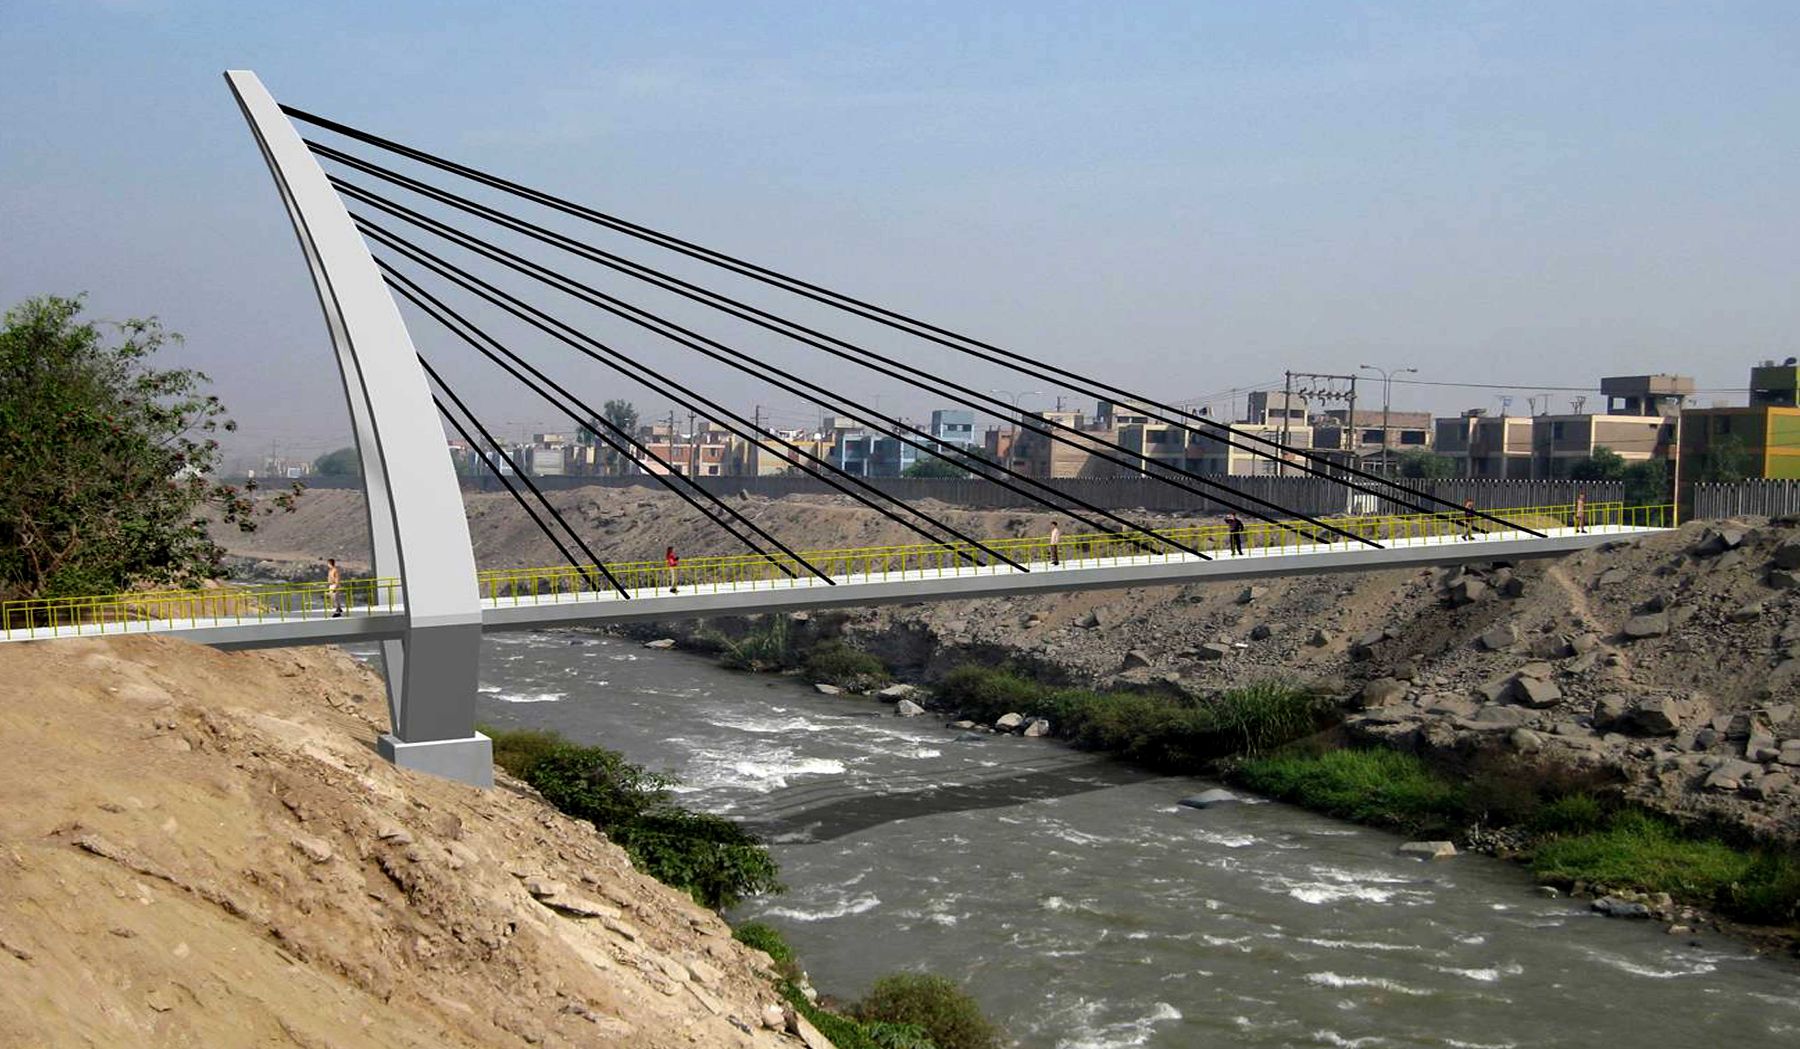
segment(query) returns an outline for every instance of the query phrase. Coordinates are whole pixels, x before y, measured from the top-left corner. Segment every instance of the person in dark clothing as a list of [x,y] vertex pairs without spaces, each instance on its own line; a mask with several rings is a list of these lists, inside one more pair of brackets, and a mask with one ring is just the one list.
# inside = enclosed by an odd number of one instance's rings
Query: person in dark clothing
[[1231,552],[1234,556],[1244,554],[1244,540],[1245,526],[1243,521],[1234,512],[1227,514],[1225,521],[1229,536]]

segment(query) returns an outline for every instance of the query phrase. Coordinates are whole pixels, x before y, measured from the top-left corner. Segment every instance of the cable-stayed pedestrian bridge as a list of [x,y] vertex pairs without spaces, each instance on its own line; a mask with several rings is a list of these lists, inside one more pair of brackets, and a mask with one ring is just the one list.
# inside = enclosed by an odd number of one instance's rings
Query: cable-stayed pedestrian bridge
[[[621,562],[606,566],[624,590],[607,587],[596,564],[478,572],[483,632],[616,623],[628,621],[1037,594],[1059,591],[1165,585],[1549,557],[1665,527],[1673,508],[1609,503],[1584,507],[1584,527],[1574,527],[1572,505],[1495,510],[1521,527],[1478,529],[1449,515],[1409,515],[1343,520],[1345,526],[1382,543],[1378,550],[1340,540],[1307,541],[1269,525],[1248,526],[1240,536],[1244,552],[1235,555],[1225,526],[1205,525],[1131,535],[1072,534],[1054,545],[1044,536],[992,540],[991,545],[1025,567],[980,562],[969,548],[924,545],[803,551],[804,560],[824,570],[825,579],[797,571],[799,564],[741,554],[685,559],[675,569],[662,562]],[[406,627],[405,587],[398,578],[348,579],[335,591],[326,583],[241,586],[15,602],[0,605],[0,643],[80,637],[163,634],[223,647],[273,647],[399,638]],[[1180,551],[1172,543],[1200,548],[1207,557]]]
[[[286,206],[325,318],[324,332],[341,376],[365,488],[374,579],[342,583],[111,596],[22,603],[0,611],[0,638],[13,642],[155,631],[233,647],[379,640],[393,726],[380,748],[397,763],[480,784],[491,783],[491,744],[474,729],[481,633],[541,626],[1004,595],[1550,556],[1672,523],[1668,508],[1585,505],[1500,510],[1457,503],[1365,467],[1353,452],[1296,447],[1283,432],[1231,423],[1056,363],[1054,346],[1014,350],[372,132],[276,102],[252,72],[225,74]],[[482,420],[523,397],[561,419],[612,472],[643,472],[743,552],[646,564],[609,562],[592,531],[568,520],[534,483],[527,463]],[[917,538],[910,547],[800,551],[691,477],[700,467],[692,434],[675,433],[676,411],[706,421],[793,472],[813,478]],[[848,457],[825,450],[831,436],[782,433],[698,386],[725,377],[731,403],[801,401],[851,424],[869,441],[983,481],[1068,523],[1061,539],[981,536],[870,484]],[[1144,477],[1200,498],[1232,524],[1162,530],[1053,486],[1016,449],[984,455],[881,409],[865,390],[897,388],[906,396],[989,416],[1045,455],[1077,458],[1090,475]],[[449,445],[499,481],[564,560],[554,569],[478,571]],[[1384,516],[1312,517],[1243,490],[1205,464],[1247,457],[1258,474],[1322,477],[1341,487],[1345,505]],[[1119,422],[1092,426],[1063,412],[1031,412],[995,387],[1025,384],[1110,406]],[[661,434],[637,429],[630,397],[672,408]],[[1199,375],[1217,371],[1218,357],[1185,345],[1166,352]],[[420,323],[427,355],[415,342],[405,317]]]

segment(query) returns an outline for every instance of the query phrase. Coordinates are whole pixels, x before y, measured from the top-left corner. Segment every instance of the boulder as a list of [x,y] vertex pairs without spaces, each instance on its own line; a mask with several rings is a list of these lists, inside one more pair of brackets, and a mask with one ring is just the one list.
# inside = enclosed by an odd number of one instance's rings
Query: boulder
[[1513,749],[1523,754],[1534,754],[1540,751],[1544,745],[1544,740],[1538,733],[1528,728],[1521,727],[1513,730],[1509,735],[1508,740]]
[[1777,759],[1780,764],[1787,766],[1800,766],[1800,739],[1784,741],[1781,745]]
[[1641,736],[1675,736],[1680,729],[1683,715],[1679,702],[1666,696],[1640,698],[1615,722],[1622,730]]
[[677,643],[675,639],[671,638],[662,638],[645,642],[642,647],[647,649],[664,650],[674,649]]
[[1488,704],[1477,711],[1473,720],[1479,724],[1499,728],[1522,726],[1528,719],[1527,712],[1517,707]]
[[997,731],[1010,732],[1022,728],[1025,722],[1024,715],[1014,712],[1010,712],[1003,715],[993,723],[993,728]]
[[1622,636],[1631,640],[1638,640],[1662,636],[1667,634],[1670,628],[1669,616],[1666,612],[1658,611],[1634,616],[1625,623],[1621,631]]
[[895,715],[901,717],[915,717],[925,714],[925,709],[915,701],[902,699],[895,704]]
[[1097,610],[1091,610],[1078,620],[1077,625],[1085,629],[1096,629],[1103,626],[1103,618]]
[[1727,759],[1722,762],[1705,776],[1702,786],[1708,790],[1727,793],[1739,791],[1751,777],[1761,772],[1758,767],[1748,762]]
[[1515,627],[1510,624],[1502,624],[1491,629],[1479,637],[1479,644],[1488,651],[1503,651],[1509,649],[1518,642],[1519,636]]
[[827,683],[815,683],[814,688],[818,693],[826,695],[837,695],[841,694],[843,690],[839,686]]
[[1794,782],[1794,776],[1785,772],[1775,772],[1758,775],[1744,785],[1743,789],[1746,794],[1761,800],[1767,800],[1789,790]]
[[874,693],[875,697],[885,702],[897,703],[901,700],[911,700],[916,702],[924,690],[918,686],[910,684],[900,683],[883,688]]
[[1268,593],[1265,587],[1252,585],[1245,588],[1240,592],[1236,600],[1236,604],[1243,605],[1249,604]]
[[1555,670],[1549,662],[1535,661],[1527,663],[1520,667],[1516,675],[1520,677],[1541,680],[1547,680],[1553,677]]
[[1498,591],[1503,597],[1516,599],[1524,596],[1526,589],[1524,581],[1516,576],[1509,576],[1499,584]]
[[986,738],[983,734],[976,732],[964,732],[952,738],[951,742],[956,743],[978,743],[985,742]]
[[1772,556],[1772,562],[1775,567],[1781,569],[1800,569],[1800,537],[1794,537],[1783,540],[1775,549]]
[[1578,655],[1584,655],[1594,651],[1599,647],[1600,641],[1599,637],[1592,633],[1582,633],[1571,637],[1569,641],[1569,649]]
[[1127,652],[1121,663],[1121,670],[1128,670],[1151,666],[1152,660],[1148,653],[1140,649],[1134,649]]
[[1438,860],[1451,858],[1457,855],[1457,850],[1451,841],[1413,841],[1404,843],[1396,848],[1397,853],[1416,857],[1422,860]]
[[1324,647],[1328,645],[1332,642],[1332,635],[1322,629],[1315,629],[1309,637],[1307,642],[1309,646],[1316,647]]
[[1378,678],[1367,682],[1358,698],[1358,706],[1364,709],[1378,708],[1401,702],[1406,696],[1408,688],[1405,683],[1393,678]]
[[1716,556],[1737,548],[1742,544],[1746,536],[1745,530],[1728,527],[1717,529],[1710,529],[1689,551],[1698,557],[1709,557]]
[[1765,611],[1765,605],[1759,601],[1745,604],[1733,610],[1729,615],[1730,620],[1735,623],[1744,623],[1753,622],[1761,617]]
[[1228,790],[1215,788],[1203,792],[1199,794],[1180,799],[1178,805],[1199,809],[1206,809],[1217,806],[1242,803],[1243,799]]
[[1036,738],[1049,736],[1051,732],[1051,724],[1047,719],[1036,718],[1031,720],[1022,728],[1021,735],[1030,738]]
[[1472,604],[1484,598],[1490,589],[1486,583],[1472,577],[1464,577],[1450,587],[1449,595],[1452,605],[1460,607]]
[[1592,901],[1591,908],[1595,911],[1610,917],[1637,919],[1647,919],[1651,917],[1651,909],[1644,903],[1625,900],[1609,896],[1605,896]]
[[1202,644],[1195,651],[1196,658],[1202,661],[1221,661],[1231,654],[1232,650],[1231,646],[1221,643],[1214,642]]
[[1268,623],[1259,623],[1252,628],[1249,634],[1251,640],[1259,641],[1269,639],[1276,631],[1276,626]]
[[1745,759],[1758,764],[1779,761],[1781,751],[1773,737],[1765,734],[1753,734],[1745,744]]
[[1511,693],[1517,703],[1533,709],[1545,709],[1553,706],[1562,701],[1563,697],[1561,690],[1554,682],[1542,678],[1521,673],[1513,679]]
[[1785,590],[1800,589],[1800,572],[1786,569],[1772,569],[1767,575],[1767,585],[1778,590]]

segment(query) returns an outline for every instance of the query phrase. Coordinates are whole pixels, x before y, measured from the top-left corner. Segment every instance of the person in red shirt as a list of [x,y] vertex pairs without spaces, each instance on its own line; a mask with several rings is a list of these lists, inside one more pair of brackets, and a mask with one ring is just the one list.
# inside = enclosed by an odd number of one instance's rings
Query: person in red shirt
[[666,548],[665,557],[665,562],[668,568],[671,585],[669,589],[669,593],[678,593],[677,574],[679,559],[672,544]]

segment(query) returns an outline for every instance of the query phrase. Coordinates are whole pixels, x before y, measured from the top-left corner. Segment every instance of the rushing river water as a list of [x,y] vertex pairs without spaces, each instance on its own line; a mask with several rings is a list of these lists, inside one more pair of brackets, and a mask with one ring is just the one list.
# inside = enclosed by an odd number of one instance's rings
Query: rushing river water
[[481,718],[492,725],[552,728],[682,778],[685,804],[756,823],[773,842],[789,892],[745,905],[732,917],[763,919],[783,930],[825,992],[853,998],[881,973],[919,966],[964,980],[986,1009],[1030,1049],[1340,1046],[1369,1047],[1748,1047],[1800,1045],[1800,971],[1721,938],[1668,936],[1660,925],[1594,917],[1581,902],[1541,898],[1521,869],[1476,855],[1430,864],[1395,856],[1396,838],[1270,803],[1196,811],[1174,803],[1211,783],[1142,774],[1044,741],[997,737],[962,743],[933,718],[899,719],[875,700],[821,696],[797,680],[728,672],[699,657],[644,649],[626,641],[555,632],[489,637],[484,652]]

